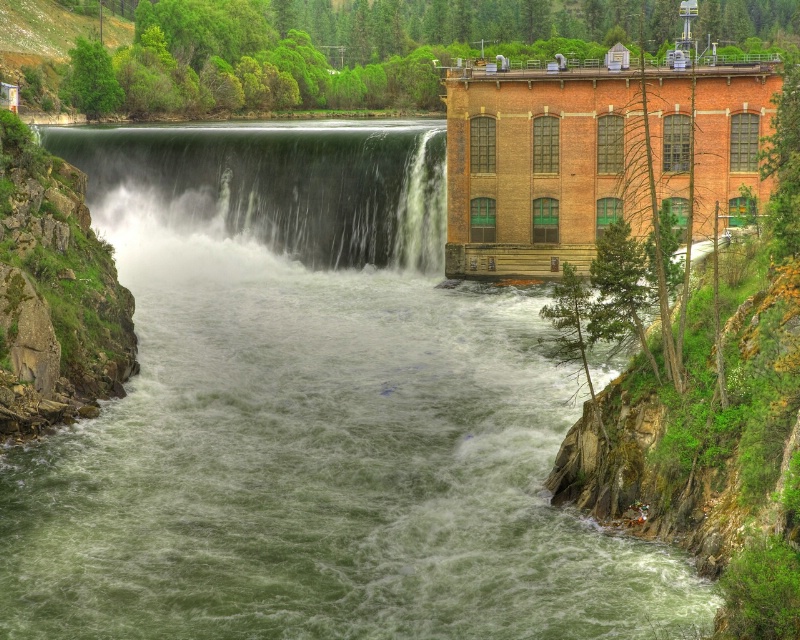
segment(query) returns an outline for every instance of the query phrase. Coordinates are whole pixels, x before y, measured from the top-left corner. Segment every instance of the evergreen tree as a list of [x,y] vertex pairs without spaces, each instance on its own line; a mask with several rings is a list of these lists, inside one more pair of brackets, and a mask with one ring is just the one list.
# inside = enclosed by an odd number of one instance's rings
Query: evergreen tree
[[[665,276],[665,282],[667,295],[672,295],[683,281],[683,264],[673,261],[673,256],[681,244],[681,231],[678,225],[678,219],[671,209],[671,204],[669,200],[664,200],[659,211],[658,227],[660,238],[660,251],[662,258],[662,266]],[[656,239],[656,231],[652,231],[649,235],[645,244],[645,250],[647,257],[647,268],[645,272],[645,278],[653,289],[658,288],[658,274],[659,266],[657,262]]]
[[348,41],[350,52],[350,57],[355,63],[363,65],[370,61],[372,51],[371,49],[370,26],[370,11],[368,0],[355,0],[353,6],[351,17],[351,26]]
[[451,30],[454,41],[466,43],[470,42],[472,38],[472,3],[468,0],[454,0],[451,5],[451,22],[452,26]]
[[650,21],[650,37],[658,44],[665,42],[673,43],[679,35],[681,30],[679,23],[679,4],[673,0],[655,0],[653,7],[653,12]]
[[639,15],[641,11],[639,0],[618,0],[615,2],[610,2],[607,7],[607,11],[609,16],[609,24],[622,27],[627,34],[638,34],[639,30],[640,20]]
[[574,267],[566,261],[563,265],[562,279],[553,288],[553,304],[544,306],[539,313],[541,317],[550,321],[559,334],[555,341],[556,347],[554,355],[561,364],[579,363],[585,375],[593,404],[596,398],[586,355],[589,345],[586,324],[590,315],[591,291],[578,276]]
[[748,14],[745,0],[727,0],[723,15],[723,36],[725,40],[729,40],[737,44],[743,43],[746,39],[754,34],[754,26]]
[[711,42],[718,42],[722,35],[722,14],[720,0],[706,0],[699,20],[699,26],[697,33],[701,40],[705,42],[710,34]]
[[589,39],[594,42],[599,42],[604,31],[604,27],[606,14],[606,10],[605,3],[601,0],[583,0],[583,13]]
[[647,257],[643,245],[631,235],[631,227],[627,221],[620,219],[609,226],[596,244],[597,256],[590,268],[592,286],[598,291],[598,298],[591,306],[590,321],[588,327],[590,344],[601,340],[621,343],[631,336],[636,337],[652,368],[657,380],[661,382],[658,366],[647,342],[645,324],[641,317],[655,305],[656,295],[652,288],[644,282],[642,276],[647,268]]
[[385,60],[394,55],[405,55],[407,38],[403,24],[400,0],[375,0],[373,7],[373,15],[375,20],[376,28],[373,32],[373,50],[377,51],[381,60]]
[[451,40],[449,26],[449,4],[448,0],[432,0],[425,14],[423,31],[425,40],[430,44],[449,44]]
[[309,28],[313,41],[325,45],[333,45],[337,43],[336,38],[336,17],[333,11],[331,0],[310,0],[309,4],[310,10],[310,23]]
[[[772,197],[770,203],[770,215],[766,223],[772,231],[776,242],[777,258],[800,255],[800,92],[795,90],[785,90],[777,98],[777,113],[774,120],[775,133],[768,138],[768,145],[764,152],[765,163],[762,167],[762,177],[777,175],[780,189]],[[792,66],[785,71],[784,87],[800,87],[800,67]]]
[[272,0],[271,6],[274,16],[274,25],[282,38],[286,37],[289,30],[297,27],[297,16],[294,4],[294,0]]
[[512,0],[501,0],[496,6],[494,16],[494,28],[491,30],[490,37],[499,42],[511,42],[519,39],[518,14],[518,3]]
[[586,29],[584,23],[580,20],[571,12],[564,7],[556,14],[555,25],[557,36],[570,39],[585,39],[586,33]]
[[92,42],[80,37],[76,41],[76,47],[69,52],[72,66],[71,75],[67,82],[67,90],[75,106],[91,120],[95,120],[102,116],[112,112],[121,106],[125,96],[114,74],[111,57],[99,41]]

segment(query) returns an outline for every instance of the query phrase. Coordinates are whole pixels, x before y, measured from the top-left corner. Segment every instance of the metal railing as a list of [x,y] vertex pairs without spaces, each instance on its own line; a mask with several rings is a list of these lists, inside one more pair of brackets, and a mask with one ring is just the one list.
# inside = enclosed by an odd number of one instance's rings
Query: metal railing
[[[522,60],[509,60],[508,71],[498,69],[494,61],[483,63],[477,66],[472,59],[461,60],[462,64],[455,67],[437,67],[449,71],[449,77],[462,77],[467,78],[502,75],[508,72],[526,75],[530,72],[534,75],[553,71],[553,65],[555,61],[534,59]],[[746,70],[759,67],[769,68],[782,61],[780,54],[743,54],[738,56],[710,55],[702,55],[693,60],[686,60],[686,70],[691,69],[692,63],[699,69],[729,68]],[[600,73],[604,72],[619,73],[618,69],[609,70],[604,62],[596,58],[583,59],[569,58],[566,67],[556,71],[561,74],[575,72]],[[673,70],[674,61],[666,58],[645,58],[645,70]],[[642,70],[639,58],[633,58],[627,67],[621,67],[621,71],[631,71]]]

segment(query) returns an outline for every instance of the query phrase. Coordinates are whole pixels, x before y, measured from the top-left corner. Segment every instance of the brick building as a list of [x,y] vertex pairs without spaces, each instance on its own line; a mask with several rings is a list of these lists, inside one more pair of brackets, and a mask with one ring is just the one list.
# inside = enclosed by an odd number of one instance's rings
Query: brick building
[[[567,260],[585,274],[595,253],[594,241],[616,216],[626,216],[639,236],[649,232],[648,193],[640,182],[644,171],[641,71],[630,67],[623,47],[611,49],[605,61],[568,61],[563,57],[543,68],[535,61],[516,65],[505,60],[484,68],[458,67],[446,71],[448,178],[448,240],[446,250],[447,277],[553,276]],[[695,80],[695,220],[692,236],[695,242],[711,236],[716,201],[720,203],[721,227],[741,225],[743,212],[768,200],[773,181],[761,181],[758,174],[760,139],[771,134],[772,96],[782,88],[774,60],[753,59],[734,61],[706,57],[693,66],[678,53],[677,59],[645,69],[649,121],[658,203],[668,199],[683,226],[688,206],[691,120],[691,86]],[[748,187],[756,198],[742,197],[741,187]]]

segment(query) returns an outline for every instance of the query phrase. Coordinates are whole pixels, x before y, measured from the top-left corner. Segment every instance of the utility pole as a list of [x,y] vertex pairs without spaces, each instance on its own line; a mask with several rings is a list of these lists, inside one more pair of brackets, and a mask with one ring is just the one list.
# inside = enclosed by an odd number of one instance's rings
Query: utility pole
[[481,41],[476,41],[472,42],[472,44],[476,44],[480,43],[481,47],[481,59],[485,59],[484,50],[484,43],[494,44],[500,42],[497,40],[491,41],[487,41],[484,39],[479,40]]
[[338,50],[340,57],[340,68],[343,69],[344,67],[344,56],[346,48],[345,46],[337,45],[323,45],[318,48],[327,49]]
[[103,42],[103,0],[98,0],[99,4],[100,29],[99,33],[100,37],[100,42],[102,46]]

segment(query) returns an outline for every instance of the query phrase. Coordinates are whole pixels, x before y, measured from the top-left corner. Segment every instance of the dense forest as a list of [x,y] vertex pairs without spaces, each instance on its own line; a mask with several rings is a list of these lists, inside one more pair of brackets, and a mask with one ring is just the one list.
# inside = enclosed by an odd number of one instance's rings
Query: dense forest
[[[134,45],[110,52],[97,41],[79,39],[67,65],[54,63],[24,69],[22,95],[28,107],[50,112],[76,110],[92,119],[118,112],[132,118],[221,116],[305,109],[345,109],[442,110],[440,77],[432,61],[448,67],[457,59],[502,54],[513,60],[550,59],[557,52],[571,53],[571,57],[602,59],[607,48],[620,41],[637,51],[642,43],[648,55],[662,58],[682,29],[677,0],[565,0],[506,0],[467,2],[460,0],[344,0],[335,7],[331,0],[105,0],[102,8],[135,20]],[[700,17],[694,33],[701,51],[713,40],[725,54],[758,53],[767,50],[796,51],[800,38],[800,14],[796,0],[701,0]],[[73,12],[100,14],[98,0],[57,0]]]
[[[645,29],[645,39],[652,54],[666,41],[672,41],[680,34],[679,0],[645,0],[644,26],[642,24],[642,0],[476,0],[472,2],[437,0],[253,0],[247,3],[285,38],[291,28],[306,32],[335,67],[381,62],[393,55],[405,55],[419,45],[444,45],[453,43],[516,42],[527,44],[555,37],[601,42],[611,29],[618,27],[638,40],[642,25]],[[796,0],[700,0],[700,19],[694,35],[702,42],[715,41],[721,44],[743,44],[750,37],[777,43],[792,41],[800,32],[800,11]],[[133,20],[139,0],[103,0],[104,8]],[[93,15],[99,14],[99,0],[57,0],[66,7]],[[184,4],[196,13],[220,3],[197,0],[178,3],[166,1],[169,5]]]

